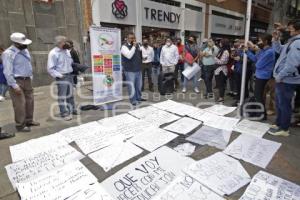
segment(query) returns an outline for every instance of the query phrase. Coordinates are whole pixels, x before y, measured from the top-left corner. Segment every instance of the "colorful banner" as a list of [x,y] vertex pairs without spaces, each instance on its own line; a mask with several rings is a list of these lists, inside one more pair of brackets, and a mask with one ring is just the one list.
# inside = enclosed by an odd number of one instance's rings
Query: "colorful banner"
[[121,54],[120,50],[121,48],[121,34],[119,29],[112,28],[98,27],[94,26],[90,28],[91,53],[92,57],[93,75],[93,96],[95,105],[103,104],[122,100],[122,77]]

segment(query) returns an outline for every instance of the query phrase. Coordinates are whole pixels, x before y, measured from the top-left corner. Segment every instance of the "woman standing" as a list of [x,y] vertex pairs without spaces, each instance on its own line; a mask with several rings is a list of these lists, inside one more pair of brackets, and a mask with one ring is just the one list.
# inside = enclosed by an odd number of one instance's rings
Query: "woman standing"
[[[260,49],[256,55],[254,55],[251,51],[247,50],[246,49],[246,53],[250,60],[254,62],[256,67],[255,76],[256,77],[255,81],[255,85],[254,94],[256,101],[262,104],[264,109],[263,117],[262,115],[261,118],[265,121],[267,117],[266,113],[265,104],[264,93],[267,82],[272,78],[272,75],[273,69],[275,65],[275,52],[273,48],[272,47],[272,35],[268,34],[263,34],[259,39],[258,45],[259,49]],[[250,43],[248,44],[249,48],[254,48],[254,44]]]
[[219,91],[219,97],[217,101],[218,102],[224,102],[224,98],[226,85],[226,81],[228,72],[227,66],[230,56],[231,49],[230,46],[230,41],[227,39],[222,39],[220,42],[220,50],[218,54],[215,59],[216,63],[218,66],[216,70],[215,71],[215,76],[217,87]]

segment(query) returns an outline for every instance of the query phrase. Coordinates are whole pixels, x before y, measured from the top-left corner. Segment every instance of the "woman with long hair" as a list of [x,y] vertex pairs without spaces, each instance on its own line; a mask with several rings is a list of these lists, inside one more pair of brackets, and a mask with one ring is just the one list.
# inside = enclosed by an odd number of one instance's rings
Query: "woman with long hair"
[[221,103],[224,102],[224,98],[226,85],[226,81],[228,72],[227,65],[229,61],[230,57],[231,48],[230,47],[230,41],[227,39],[222,39],[220,42],[220,50],[218,54],[215,59],[216,63],[218,66],[214,73],[218,90],[219,90],[219,97],[217,101]]

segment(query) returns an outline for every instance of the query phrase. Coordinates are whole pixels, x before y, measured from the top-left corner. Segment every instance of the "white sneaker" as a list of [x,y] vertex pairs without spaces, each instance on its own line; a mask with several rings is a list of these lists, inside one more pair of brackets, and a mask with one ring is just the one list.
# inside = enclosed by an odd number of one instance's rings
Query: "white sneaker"
[[270,127],[270,129],[279,129],[279,128],[276,124],[272,124]]
[[271,129],[267,132],[270,134],[274,136],[281,136],[288,137],[289,135],[289,130],[286,131],[281,129]]
[[0,102],[6,101],[4,100],[6,99],[2,96],[0,96]]
[[197,94],[201,92],[199,90],[196,86],[194,89],[195,93],[197,93]]
[[186,93],[187,91],[188,90],[184,87],[182,90],[183,93]]

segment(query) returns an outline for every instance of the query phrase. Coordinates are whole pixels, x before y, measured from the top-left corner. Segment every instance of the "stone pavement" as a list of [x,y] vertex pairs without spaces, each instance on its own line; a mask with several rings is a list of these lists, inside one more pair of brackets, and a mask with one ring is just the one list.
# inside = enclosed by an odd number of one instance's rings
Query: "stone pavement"
[[[17,193],[13,190],[6,173],[5,166],[11,162],[9,146],[24,142],[30,139],[36,138],[54,133],[68,127],[74,126],[78,124],[100,119],[106,116],[111,116],[113,111],[88,111],[82,112],[80,116],[69,122],[54,120],[51,113],[57,114],[57,109],[55,106],[56,101],[51,97],[50,86],[40,87],[35,89],[35,119],[41,123],[40,127],[33,128],[31,133],[16,133],[16,137],[9,139],[0,141],[0,199],[7,200],[15,200],[20,199]],[[268,166],[266,171],[300,185],[300,128],[292,129],[291,136],[286,138],[266,135],[264,138],[282,143],[282,145]],[[101,182],[106,178],[112,175],[125,166],[147,153],[145,152],[139,156],[128,161],[106,173],[100,167],[87,157],[81,161]],[[11,101],[9,99],[4,102],[0,102],[0,123],[7,131],[14,131],[13,116]],[[168,98],[181,102],[188,102],[195,105],[200,102],[208,104],[212,103],[200,97],[203,96],[192,93],[185,94],[179,93],[174,95],[168,96]],[[192,157],[197,160],[204,158],[218,151],[216,148],[207,146],[198,146]],[[162,97],[157,93],[144,93],[144,97],[148,99],[144,104],[166,100],[166,97]],[[242,164],[250,175],[252,176],[262,169],[251,164],[241,161]],[[245,187],[226,198],[231,199],[237,199],[243,194]],[[167,145],[172,147],[184,142],[184,138],[180,137]],[[117,113],[127,112],[130,108],[124,104],[117,107]],[[81,98],[77,95],[76,101],[79,103],[87,104],[91,103],[85,99]],[[89,95],[92,93],[86,88],[81,88],[82,94]],[[239,135],[238,133],[233,133],[231,141]],[[229,99],[228,106],[233,101]],[[71,144],[76,148],[76,144]],[[53,111],[49,108],[53,107]],[[124,103],[128,102],[126,99]]]

